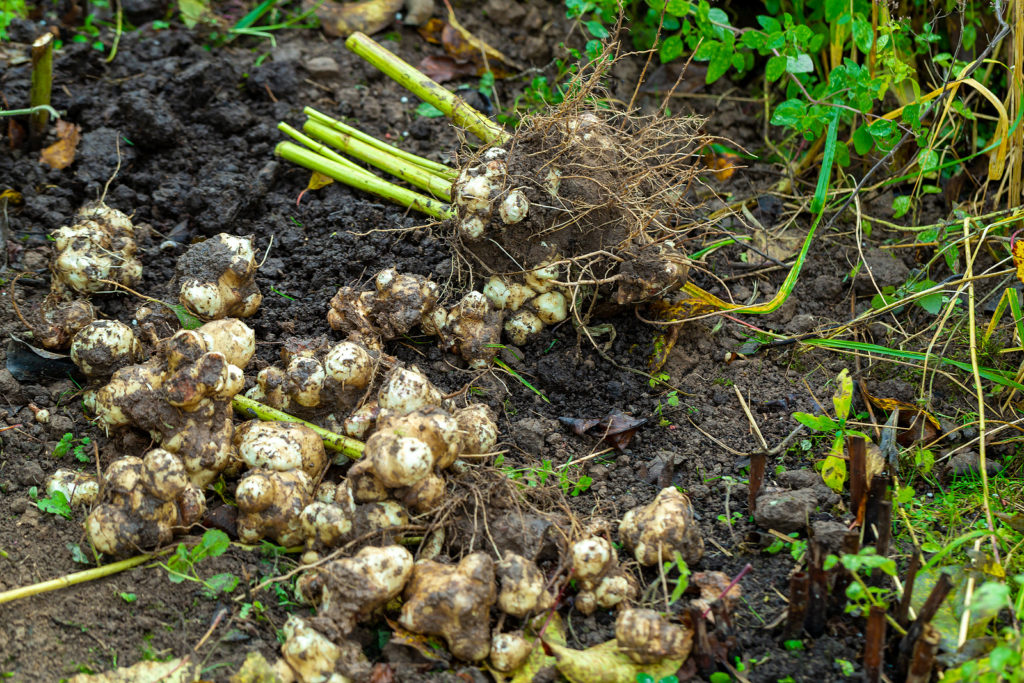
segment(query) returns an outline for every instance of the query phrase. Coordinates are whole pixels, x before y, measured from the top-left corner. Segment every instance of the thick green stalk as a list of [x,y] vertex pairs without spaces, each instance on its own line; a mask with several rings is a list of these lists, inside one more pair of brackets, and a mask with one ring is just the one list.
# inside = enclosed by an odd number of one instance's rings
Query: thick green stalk
[[66,575],[58,578],[14,589],[0,593],[0,604],[63,588],[112,575],[139,565],[153,558],[154,554],[145,554],[117,562]]
[[232,398],[232,406],[238,412],[247,416],[254,416],[264,421],[272,421],[291,422],[304,425],[312,429],[323,440],[325,447],[341,454],[352,460],[356,460],[362,457],[364,444],[358,440],[333,432],[280,411],[243,396],[237,395]]
[[374,177],[373,174],[367,171],[322,142],[313,139],[284,122],[280,122],[277,128],[308,147],[319,154],[328,158],[355,172],[362,173]]
[[451,202],[451,180],[440,177],[404,159],[389,155],[386,151],[365,143],[347,134],[330,128],[310,118],[303,126],[303,130],[312,137],[336,147],[342,152],[376,167],[415,186],[425,190],[446,202]]
[[511,137],[501,126],[467,104],[464,100],[432,80],[414,67],[381,46],[363,33],[355,32],[346,41],[346,46],[353,52],[379,69],[391,78],[421,99],[431,104],[441,111],[457,125],[475,135],[486,143],[505,144]]
[[51,100],[53,56],[53,33],[47,31],[33,42],[31,49],[31,61],[32,65],[30,95],[30,107],[35,110],[29,120],[30,139],[40,140],[45,132],[49,117],[49,107]]
[[451,179],[455,178],[459,174],[456,170],[441,163],[430,160],[388,144],[354,127],[337,120],[310,107],[304,107],[304,113],[312,119],[338,131],[345,133],[362,142],[377,148],[393,156],[399,157],[437,175]]
[[454,212],[448,205],[427,196],[399,186],[377,177],[361,169],[356,171],[331,159],[288,141],[277,144],[275,153],[286,160],[323,174],[347,185],[379,196],[405,207],[413,209],[441,220],[454,218]]

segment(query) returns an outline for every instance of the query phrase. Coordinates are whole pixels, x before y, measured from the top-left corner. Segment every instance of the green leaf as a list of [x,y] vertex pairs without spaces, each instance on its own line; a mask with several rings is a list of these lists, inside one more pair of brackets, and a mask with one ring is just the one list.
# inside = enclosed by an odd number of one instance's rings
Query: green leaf
[[783,56],[773,56],[767,62],[765,71],[767,79],[772,83],[786,73],[787,59]]
[[235,575],[231,573],[220,573],[212,576],[204,581],[205,591],[211,598],[221,593],[230,593],[239,585],[239,578]]
[[73,518],[70,506],[64,493],[60,491],[54,491],[51,497],[40,499],[36,502],[37,508],[44,512],[61,516],[69,519]]
[[940,162],[939,155],[934,149],[922,149],[918,155],[917,162],[921,171],[926,173],[931,172],[937,169]]
[[230,547],[230,539],[226,533],[218,529],[209,529],[204,534],[200,542],[193,550],[191,555],[193,562],[197,562],[207,557],[217,557],[223,554]]
[[814,196],[810,205],[810,211],[814,214],[820,213],[824,208],[829,182],[831,178],[832,167],[835,154],[839,117],[840,110],[836,108],[832,112],[824,147],[823,158]]
[[764,15],[758,15],[756,19],[759,25],[763,28],[765,32],[772,33],[781,31],[781,25],[778,20],[773,17]]
[[190,330],[196,329],[202,326],[202,321],[197,317],[191,314],[186,307],[180,304],[166,304],[174,313],[178,319],[183,329]]
[[878,118],[871,122],[867,127],[867,131],[877,140],[891,137],[896,131],[896,124],[890,120]]
[[800,412],[795,412],[791,415],[796,421],[814,431],[821,432],[829,432],[834,431],[839,428],[839,425],[827,415],[815,416],[808,413]]
[[861,124],[853,134],[852,139],[856,153],[860,155],[863,155],[870,151],[874,144],[874,139],[868,131],[866,125]]
[[673,35],[663,41],[659,49],[659,57],[662,63],[666,63],[678,58],[682,55],[684,48],[682,40],[679,35]]
[[610,35],[606,27],[601,22],[594,20],[585,22],[584,24],[591,35],[598,39],[605,39]]
[[807,105],[803,100],[794,98],[785,101],[778,105],[773,112],[771,120],[772,124],[792,127],[796,127],[806,113]]
[[936,315],[942,310],[944,301],[942,292],[935,292],[915,299],[915,303],[932,315]]
[[435,118],[442,117],[446,114],[428,102],[422,102],[416,107],[415,111],[418,116],[426,118]]
[[792,56],[786,56],[786,71],[793,74],[802,73],[808,73],[813,72],[814,68],[813,63],[810,56],[806,54],[800,54],[794,57]]
[[137,596],[135,593],[127,592],[120,592],[119,595],[126,603],[132,603],[137,600]]
[[825,6],[825,20],[830,23],[836,21],[847,8],[849,4],[848,0],[826,0],[824,4]]
[[860,51],[867,54],[870,50],[874,41],[874,36],[871,23],[858,16],[854,19],[852,33],[854,41]]
[[892,205],[893,211],[893,218],[899,219],[906,214],[911,207],[911,198],[908,194],[907,195],[899,196],[893,199]]
[[[692,10],[692,3],[682,0],[669,0],[665,6],[665,13],[678,17],[682,17],[688,15]],[[657,0],[652,1],[648,0],[648,4],[658,9],[662,3]]]
[[720,45],[710,60],[706,74],[706,83],[710,84],[716,81],[727,72],[731,64],[732,53],[730,49],[724,45]]

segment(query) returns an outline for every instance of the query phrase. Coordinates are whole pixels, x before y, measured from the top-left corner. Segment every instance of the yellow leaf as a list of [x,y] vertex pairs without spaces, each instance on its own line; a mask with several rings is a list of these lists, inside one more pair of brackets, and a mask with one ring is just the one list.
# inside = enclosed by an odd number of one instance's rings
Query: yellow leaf
[[22,194],[12,189],[7,189],[0,193],[0,202],[4,201],[12,205],[18,205],[22,204],[23,200]]
[[847,477],[847,465],[846,461],[839,457],[830,454],[824,461],[821,472],[822,478],[824,482],[829,488],[838,493],[843,492],[843,487]]
[[551,642],[545,642],[557,660],[556,668],[571,683],[619,683],[635,681],[639,674],[646,673],[656,680],[672,675],[680,668],[684,660],[680,659],[667,659],[651,664],[637,664],[618,649],[617,642],[614,639],[582,651],[561,646]]
[[333,179],[318,171],[314,171],[311,176],[306,189],[309,190],[316,190],[335,182]]
[[849,375],[848,369],[844,368],[839,374],[837,378],[837,386],[832,399],[837,420],[841,420],[848,417],[852,401],[853,387],[853,382]]

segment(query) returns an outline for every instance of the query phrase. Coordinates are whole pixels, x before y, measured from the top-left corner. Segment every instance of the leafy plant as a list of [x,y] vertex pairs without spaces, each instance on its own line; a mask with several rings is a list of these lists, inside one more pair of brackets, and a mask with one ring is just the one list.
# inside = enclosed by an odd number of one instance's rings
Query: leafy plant
[[75,439],[72,433],[68,432],[63,435],[53,450],[53,456],[58,459],[64,457],[70,450],[74,455],[75,459],[81,462],[86,463],[91,462],[91,458],[86,449],[91,445],[91,440],[88,436],[80,439]]
[[231,573],[219,573],[203,580],[198,574],[195,566],[206,558],[217,557],[224,554],[230,545],[230,540],[225,532],[211,528],[204,533],[199,543],[190,549],[183,543],[179,543],[175,551],[162,566],[167,571],[169,580],[175,583],[181,583],[187,580],[201,584],[204,595],[211,599],[219,594],[232,592],[239,583],[238,577]]
[[844,554],[840,557],[829,555],[825,560],[823,567],[826,572],[840,563],[849,571],[853,579],[846,590],[847,604],[844,611],[858,615],[866,614],[871,607],[886,607],[893,596],[892,589],[868,581],[871,572],[876,571],[891,577],[898,577],[896,564],[893,559],[878,555],[875,548],[868,546],[863,548],[856,554]]
[[14,19],[26,17],[28,12],[26,4],[24,0],[0,0],[0,40],[7,40],[9,37],[7,31],[8,27]]
[[71,520],[72,514],[71,508],[65,494],[60,491],[55,491],[51,496],[44,498],[38,498],[38,491],[37,487],[31,487],[28,492],[31,499],[35,501],[37,508],[42,511],[47,513],[61,516]]
[[837,377],[837,387],[832,399],[836,417],[832,418],[827,415],[816,416],[805,412],[795,412],[792,416],[796,421],[814,431],[834,434],[831,446],[821,467],[822,478],[829,487],[838,492],[842,491],[847,475],[847,468],[843,453],[847,436],[855,435],[867,439],[867,435],[860,431],[847,428],[847,421],[852,403],[853,382],[847,369],[843,369]]

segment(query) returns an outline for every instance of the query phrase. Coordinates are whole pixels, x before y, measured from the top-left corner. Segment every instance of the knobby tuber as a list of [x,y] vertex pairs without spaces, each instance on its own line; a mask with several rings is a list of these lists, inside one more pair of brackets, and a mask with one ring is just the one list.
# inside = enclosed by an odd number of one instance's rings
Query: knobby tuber
[[695,521],[691,502],[687,496],[674,487],[668,487],[660,491],[652,503],[631,510],[623,517],[619,529],[619,534],[624,546],[632,552],[641,565],[650,566],[666,561],[671,561],[675,552],[679,552],[688,565],[696,564],[703,555],[704,546],[700,531]]
[[280,471],[261,469],[252,469],[238,483],[235,496],[239,512],[236,524],[239,540],[248,544],[255,544],[265,537],[281,545],[290,546],[303,542],[305,537],[300,518],[302,511],[312,500],[312,481],[302,470]]
[[501,587],[497,602],[499,609],[508,614],[521,618],[533,612],[547,610],[555,604],[555,595],[546,588],[546,578],[534,562],[513,552],[506,552],[504,559],[497,565],[497,574],[501,582]]
[[505,673],[511,672],[522,666],[533,650],[533,644],[526,639],[522,633],[495,633],[492,638],[489,658],[492,666],[498,671]]
[[615,634],[618,648],[637,664],[651,664],[667,659],[683,661],[688,657],[692,647],[693,633],[682,626],[668,621],[652,609],[629,608],[621,611],[616,619]]
[[205,498],[201,490],[191,483],[181,459],[172,453],[160,448],[149,451],[143,458],[128,456],[113,461],[104,473],[102,489],[103,502],[93,509],[86,521],[86,531],[93,546],[100,552],[113,555],[120,555],[152,548],[170,541],[176,533],[182,533],[200,520],[205,510]]
[[313,430],[303,424],[278,422],[264,422],[253,420],[240,425],[235,429],[234,440],[239,457],[251,468],[261,468],[279,471],[301,470],[312,481],[317,480],[327,465],[328,461],[323,442]]
[[420,561],[415,564],[412,577],[403,593],[404,601],[399,622],[402,627],[415,633],[444,637],[451,653],[457,658],[469,661],[481,661],[489,655],[491,643],[489,624],[489,612],[496,600],[494,564],[491,558],[483,552],[465,556],[456,566],[444,565],[431,560]]
[[47,495],[51,497],[58,491],[63,494],[71,506],[88,506],[93,504],[99,496],[99,483],[95,475],[61,468],[54,472],[47,481],[46,486]]
[[126,215],[101,203],[95,203],[82,208],[76,216],[76,223],[71,226],[63,226],[53,233],[54,241],[54,253],[51,265],[53,276],[52,289],[55,294],[63,295],[69,290],[86,295],[112,288],[108,281],[132,287],[141,279],[142,265],[135,256],[137,250],[132,222]]
[[576,608],[585,615],[592,614],[598,607],[609,608],[635,596],[637,589],[634,579],[619,566],[616,551],[608,540],[599,536],[590,536],[574,543],[571,549],[571,555],[575,577],[579,582],[579,590],[575,602]]
[[203,318],[211,320],[229,317],[244,318],[254,314],[262,301],[262,296],[253,279],[258,266],[253,250],[251,237],[241,237],[222,233],[192,246],[178,259],[177,268],[180,303]]
[[399,274],[393,267],[379,272],[374,280],[375,290],[360,292],[349,286],[342,287],[331,300],[328,321],[332,329],[345,333],[350,340],[372,349],[380,349],[383,341],[393,339],[409,332],[432,310],[437,299],[438,289],[437,284],[419,275]]
[[231,398],[242,389],[244,382],[241,368],[231,363],[222,348],[237,362],[246,364],[254,347],[252,330],[238,321],[231,323],[219,323],[211,330],[205,326],[197,330],[182,330],[160,344],[155,355],[146,362],[118,369],[107,385],[85,396],[86,406],[97,415],[98,423],[107,428],[134,425],[147,431],[163,448],[180,456],[193,483],[201,487],[213,481],[228,465],[234,456]]

